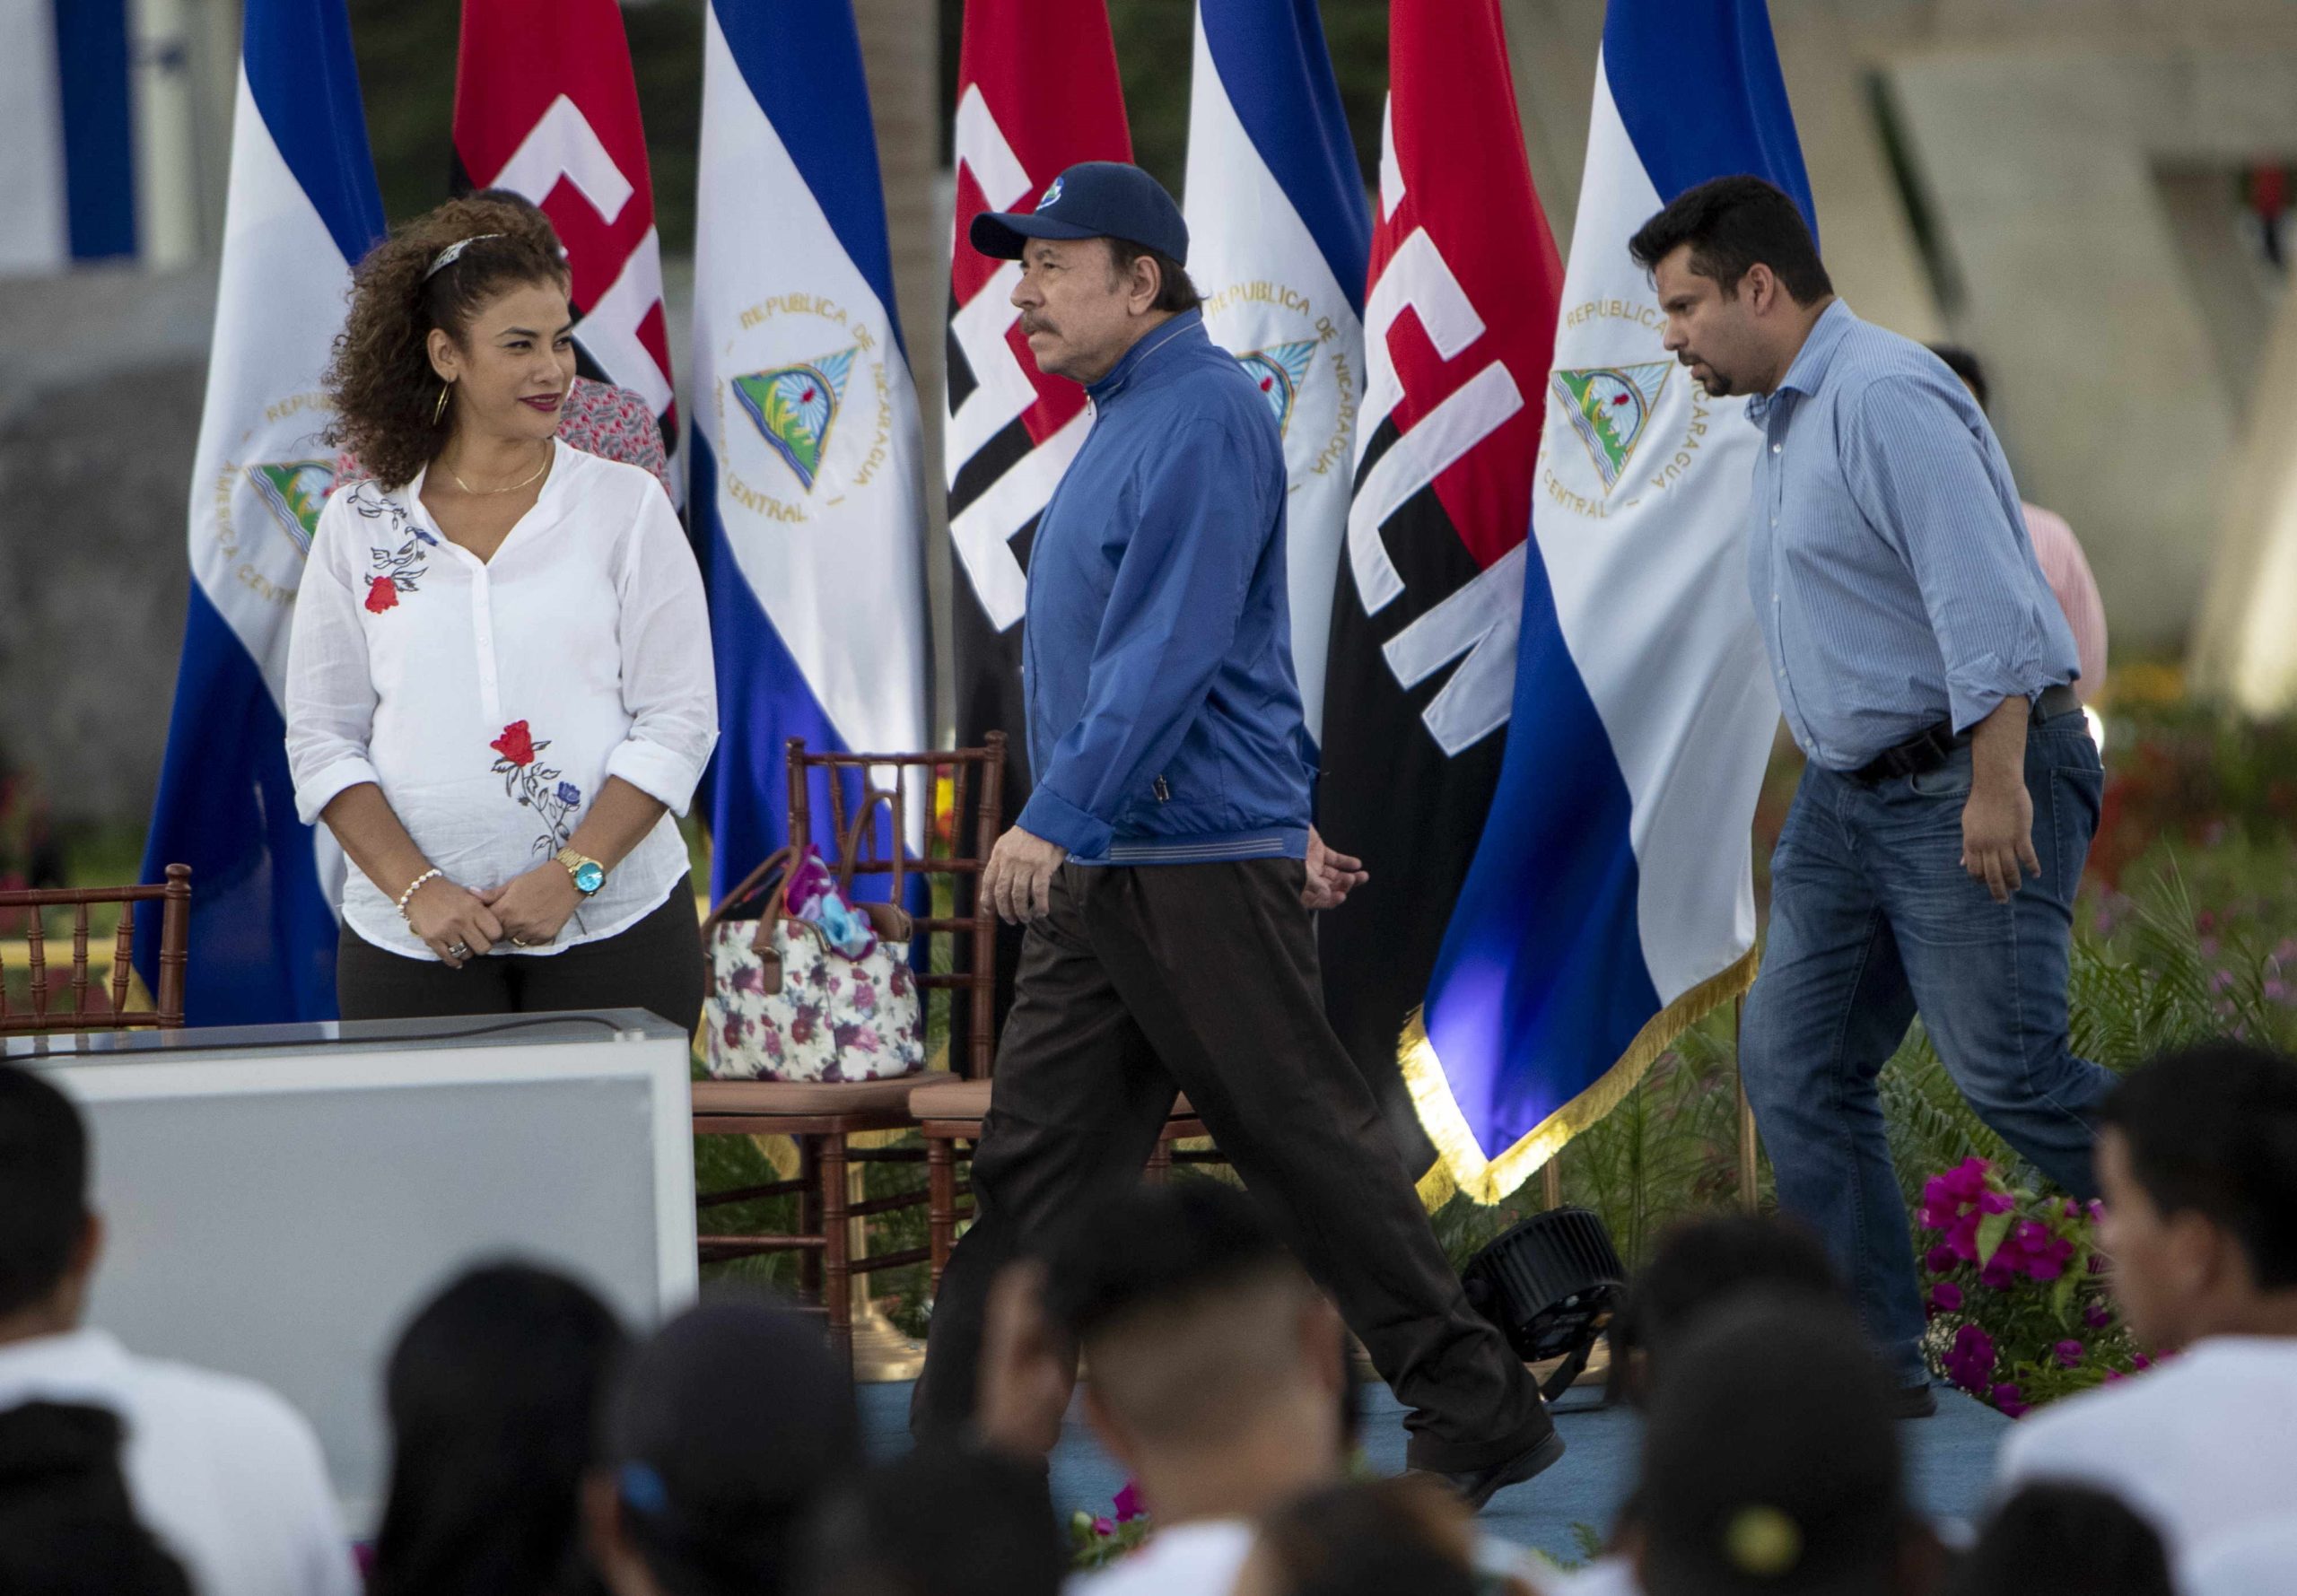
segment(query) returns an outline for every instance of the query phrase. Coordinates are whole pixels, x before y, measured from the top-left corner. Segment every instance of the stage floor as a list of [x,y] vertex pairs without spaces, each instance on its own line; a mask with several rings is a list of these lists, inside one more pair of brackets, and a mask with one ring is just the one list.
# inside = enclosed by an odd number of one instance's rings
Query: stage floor
[[[1593,1388],[1568,1392],[1555,1413],[1568,1450],[1558,1465],[1530,1483],[1499,1493],[1478,1521],[1485,1531],[1575,1563],[1583,1557],[1576,1525],[1585,1525],[1601,1536],[1633,1480],[1638,1424],[1631,1411],[1599,1408]],[[1917,1507],[1940,1521],[1971,1521],[1982,1513],[1993,1475],[1995,1453],[2009,1419],[1962,1393],[1940,1388],[1936,1417],[1904,1424],[1911,1493]],[[1105,1514],[1125,1477],[1096,1443],[1074,1406],[1051,1466],[1054,1503],[1064,1516],[1076,1507]],[[906,1419],[911,1387],[908,1383],[861,1385],[859,1397],[867,1444],[874,1456],[895,1455],[909,1443]],[[1373,1467],[1384,1474],[1402,1471],[1405,1441],[1402,1409],[1383,1384],[1365,1386],[1365,1446]]]

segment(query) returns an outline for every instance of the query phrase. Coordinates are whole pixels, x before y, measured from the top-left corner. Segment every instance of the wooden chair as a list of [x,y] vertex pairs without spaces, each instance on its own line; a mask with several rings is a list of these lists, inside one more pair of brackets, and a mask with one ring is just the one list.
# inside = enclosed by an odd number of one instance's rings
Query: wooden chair
[[[922,1190],[856,1202],[849,1194],[848,1173],[855,1163],[921,1163],[924,1155],[914,1148],[854,1148],[849,1144],[859,1133],[905,1129],[913,1123],[907,1103],[919,1077],[887,1080],[820,1084],[762,1081],[702,1081],[693,1086],[694,1135],[783,1135],[796,1142],[801,1164],[797,1178],[698,1196],[703,1208],[776,1196],[800,1197],[799,1230],[790,1234],[705,1234],[699,1239],[703,1261],[783,1252],[799,1252],[801,1294],[825,1310],[834,1347],[850,1364],[852,1354],[852,1283],[853,1277],[929,1260],[930,1249],[908,1249],[856,1259],[849,1247],[849,1221],[926,1203]],[[799,843],[814,836],[810,777],[817,771],[826,774],[832,835],[848,835],[849,784],[859,790],[856,815],[891,796],[904,813],[912,774],[921,773],[929,796],[939,771],[951,772],[954,827],[947,854],[932,851],[905,866],[910,872],[949,880],[958,900],[952,913],[915,919],[915,934],[954,938],[956,970],[919,975],[921,989],[952,992],[951,1052],[961,1051],[967,1072],[986,1075],[993,1051],[994,915],[979,905],[974,889],[999,829],[1006,743],[1003,733],[991,732],[981,747],[944,752],[880,754],[813,754],[796,737],[787,745],[790,837]],[[894,861],[878,854],[875,839],[856,833],[855,874],[886,875]],[[875,785],[876,773],[890,771],[891,787]]]
[[[184,1026],[191,868],[185,864],[168,865],[165,884],[79,889],[0,890],[0,917],[16,910],[26,911],[30,978],[29,1006],[19,1008],[9,1002],[4,980],[0,980],[0,1033],[94,1032],[135,1028],[176,1029]],[[152,1008],[130,1010],[127,1005],[135,932],[134,905],[152,900],[162,903],[158,990]],[[109,990],[92,983],[89,962],[92,905],[120,904]],[[48,965],[43,910],[64,907],[75,910],[69,976],[52,980]]]

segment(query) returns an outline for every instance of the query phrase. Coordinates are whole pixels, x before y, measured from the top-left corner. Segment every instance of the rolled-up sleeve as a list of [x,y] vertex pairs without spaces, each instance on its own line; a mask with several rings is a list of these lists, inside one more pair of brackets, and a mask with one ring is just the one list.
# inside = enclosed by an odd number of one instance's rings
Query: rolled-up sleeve
[[1253,491],[1255,468],[1238,439],[1207,419],[1184,429],[1140,485],[1138,521],[1122,554],[1088,669],[1083,710],[1075,726],[1058,743],[1017,821],[1022,828],[1087,859],[1098,858],[1111,844],[1114,820],[1179,746],[1234,639],[1245,591],[1266,544],[1245,531],[1271,525],[1271,516],[1239,502]]
[[343,563],[354,542],[345,505],[345,491],[338,491],[322,511],[293,611],[286,679],[285,745],[298,815],[304,824],[313,824],[334,798],[354,785],[380,781],[368,752],[377,700],[357,596]]
[[625,737],[608,755],[605,772],[636,787],[683,816],[717,738],[718,716],[707,602],[693,555],[666,495],[643,494],[620,580],[621,693],[633,723]]
[[1969,729],[2012,696],[2031,696],[2066,678],[2053,658],[2050,598],[2031,560],[2022,519],[2015,519],[1988,467],[1987,440],[1973,432],[1948,399],[1909,377],[1887,377],[1870,383],[1850,405],[1841,454],[1849,487],[1872,526],[1896,548],[1916,580],[1943,658],[1952,720],[1957,732]]

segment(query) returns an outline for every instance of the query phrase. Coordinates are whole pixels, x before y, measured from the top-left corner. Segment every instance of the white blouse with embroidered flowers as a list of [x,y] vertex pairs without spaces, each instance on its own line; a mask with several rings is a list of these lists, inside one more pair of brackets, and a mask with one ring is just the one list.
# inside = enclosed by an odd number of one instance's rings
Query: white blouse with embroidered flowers
[[[294,615],[287,676],[286,741],[299,815],[309,824],[345,789],[374,781],[429,862],[475,892],[498,886],[551,858],[569,839],[607,776],[619,776],[670,810],[618,866],[539,955],[618,933],[661,904],[689,867],[674,815],[684,815],[718,731],[707,605],[694,560],[666,493],[650,473],[559,445],[538,500],[486,563],[445,538],[419,499],[423,478],[392,492],[368,481],[334,493],[320,516]],[[435,958],[394,906],[406,882],[371,883],[354,865],[345,884],[344,921],[370,943],[412,957]]]

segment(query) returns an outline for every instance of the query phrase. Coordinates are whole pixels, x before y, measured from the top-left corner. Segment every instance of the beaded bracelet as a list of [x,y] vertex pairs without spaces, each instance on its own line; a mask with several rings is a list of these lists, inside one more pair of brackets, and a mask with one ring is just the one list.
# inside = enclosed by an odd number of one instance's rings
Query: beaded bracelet
[[435,867],[427,869],[416,877],[398,897],[396,909],[406,919],[407,903],[417,890],[431,879],[443,877],[444,871]]

